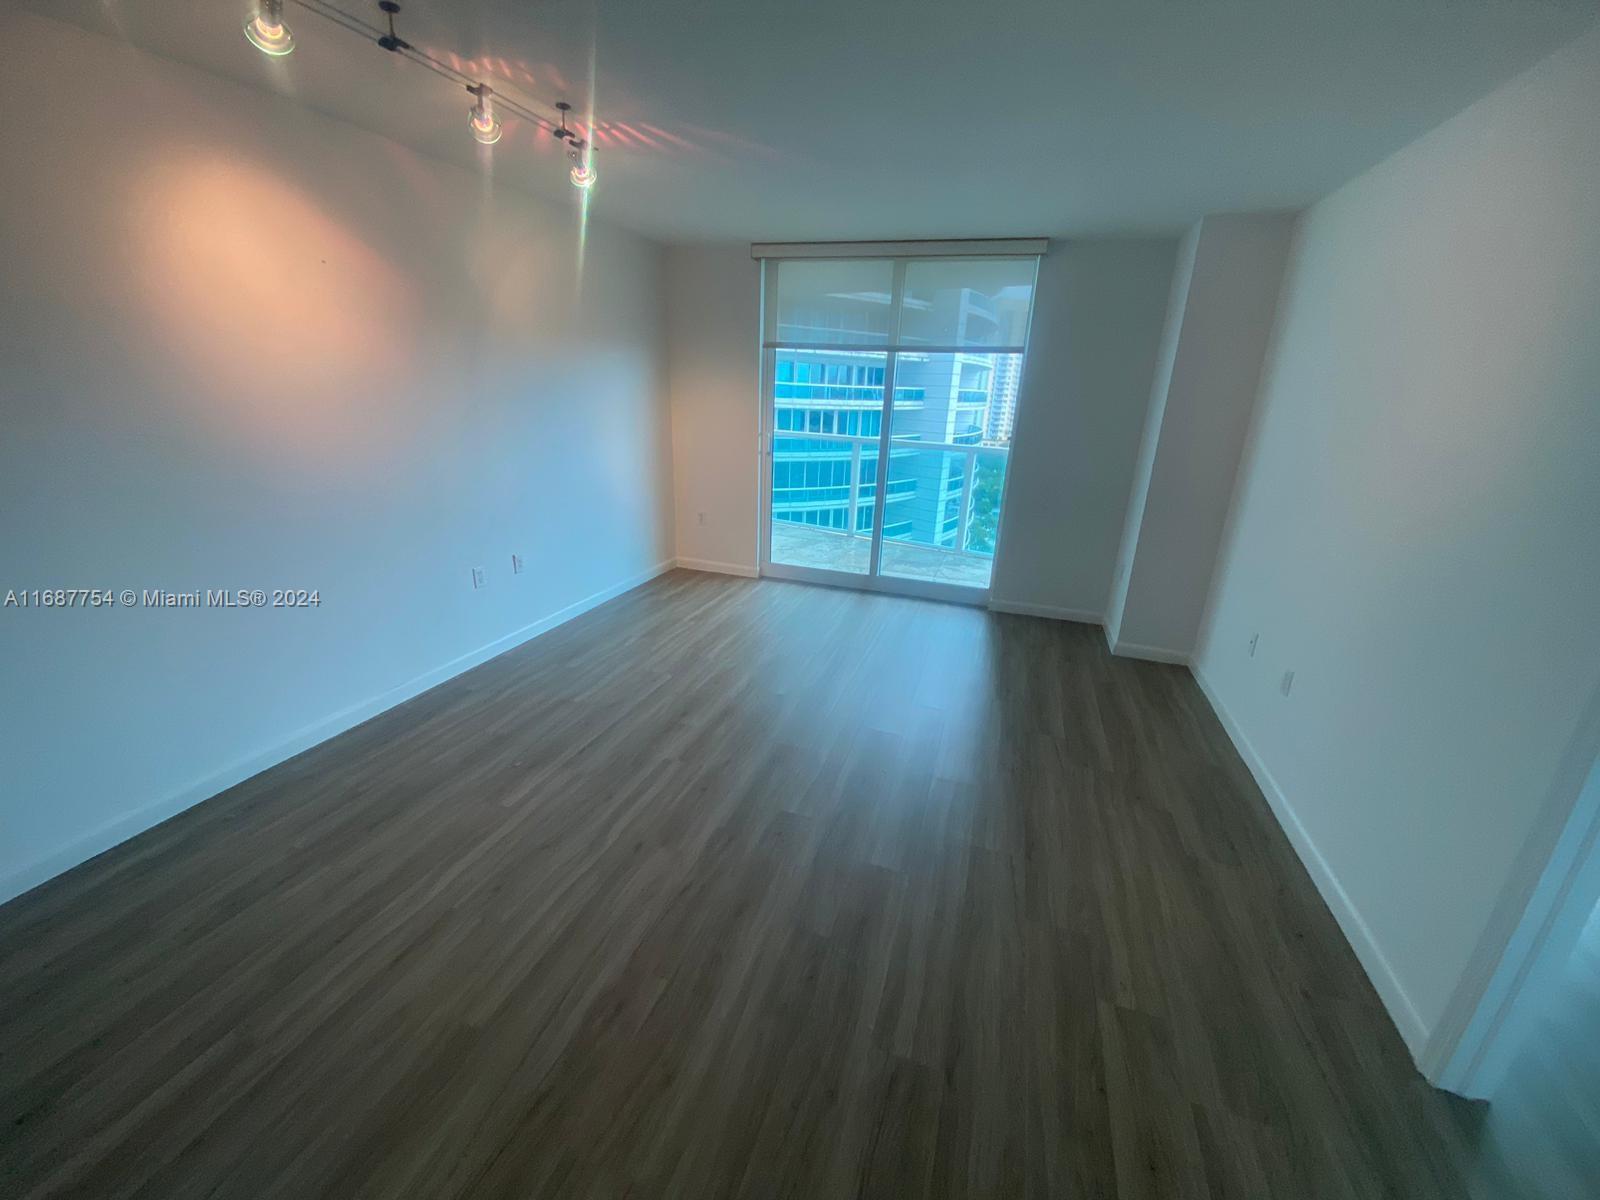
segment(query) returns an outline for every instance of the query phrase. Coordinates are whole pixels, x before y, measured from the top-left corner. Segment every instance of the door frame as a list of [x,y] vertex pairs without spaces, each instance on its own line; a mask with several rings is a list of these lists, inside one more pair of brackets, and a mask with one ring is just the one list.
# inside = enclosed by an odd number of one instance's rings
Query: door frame
[[1600,901],[1600,690],[1598,686],[1589,700],[1551,786],[1538,827],[1531,833],[1463,978],[1420,1057],[1419,1066],[1433,1085],[1472,1099],[1488,1099],[1497,1088],[1520,1047],[1531,1022],[1538,1019],[1546,994],[1557,983],[1588,917]]

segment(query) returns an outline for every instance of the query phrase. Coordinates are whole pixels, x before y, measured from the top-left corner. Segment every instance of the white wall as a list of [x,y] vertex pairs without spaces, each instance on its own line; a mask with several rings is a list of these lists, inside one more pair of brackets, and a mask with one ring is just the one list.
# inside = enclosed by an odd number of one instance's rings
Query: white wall
[[1105,608],[1104,626],[1113,645],[1119,632],[1127,594],[1126,581],[1137,545],[1137,532],[1141,524],[1157,448],[1161,439],[1161,424],[1183,330],[1185,308],[1198,250],[1201,222],[1194,223],[1178,243],[1150,391],[1132,475],[1132,485],[1125,512]]
[[[293,105],[37,16],[6,13],[0,31],[9,53],[0,81],[0,263],[0,588],[318,588],[322,607],[305,611],[1,610],[0,896],[10,895],[447,674],[570,608],[644,577],[672,554],[656,247],[592,222],[579,300],[574,211],[490,189],[486,181]],[[471,589],[470,567],[486,567],[488,588]],[[511,576],[511,553],[524,555],[527,573]]]
[[1230,503],[1244,436],[1254,407],[1294,220],[1292,214],[1215,214],[1196,224],[1182,243],[1160,356],[1107,612],[1106,631],[1116,653],[1180,662],[1187,660],[1195,644]]
[[1096,621],[1104,611],[1155,366],[1177,250],[1175,239],[1057,240],[1041,263],[1026,367],[1019,394],[1018,416],[992,591],[995,604]]
[[[1528,838],[1549,835],[1546,801],[1581,714],[1600,682],[1600,147],[1600,29],[1528,71],[1309,210],[1299,231],[1198,660],[1198,672],[1252,762],[1414,1052],[1421,1048],[1445,1011]],[[1280,695],[1280,677],[1297,672],[1290,697]],[[1261,648],[1252,660],[1245,645],[1259,631]]]
[[747,244],[674,246],[666,251],[667,356],[672,418],[677,554],[683,565],[755,576],[759,560],[759,485],[758,434],[760,349],[760,270]]

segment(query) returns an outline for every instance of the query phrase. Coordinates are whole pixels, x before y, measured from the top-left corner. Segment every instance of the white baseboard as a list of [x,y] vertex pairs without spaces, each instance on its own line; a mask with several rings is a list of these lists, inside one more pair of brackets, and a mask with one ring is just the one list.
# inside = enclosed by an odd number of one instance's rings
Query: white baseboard
[[1193,675],[1227,733],[1257,783],[1279,823],[1348,940],[1416,1062],[1428,1042],[1430,1030],[1420,1016],[1370,930],[1253,744],[1213,689],[1207,678],[1196,666],[1190,666]]
[[1095,625],[1103,624],[1104,613],[1087,610],[1037,604],[991,597],[987,603],[988,610],[1003,613],[1039,617]]
[[673,561],[669,560],[578,601],[386,691],[306,725],[261,752],[247,756],[201,778],[176,793],[147,804],[102,825],[52,853],[0,878],[0,904],[13,898],[185,810],[371,718],[443,682],[572,619],[672,569]]
[[1110,642],[1108,637],[1108,643],[1113,654],[1122,657],[1127,657],[1166,664],[1189,665],[1191,657],[1189,652],[1124,641]]
[[675,560],[675,565],[680,568],[752,578],[759,577],[759,569],[753,566],[692,558],[680,557]]

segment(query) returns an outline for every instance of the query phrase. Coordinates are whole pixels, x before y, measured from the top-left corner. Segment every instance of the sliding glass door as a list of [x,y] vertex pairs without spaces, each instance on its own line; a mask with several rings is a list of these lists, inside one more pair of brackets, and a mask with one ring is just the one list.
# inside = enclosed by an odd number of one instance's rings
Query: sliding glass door
[[767,259],[763,279],[763,573],[955,599],[980,600],[987,596],[998,539],[1010,446],[1029,324],[1037,258]]

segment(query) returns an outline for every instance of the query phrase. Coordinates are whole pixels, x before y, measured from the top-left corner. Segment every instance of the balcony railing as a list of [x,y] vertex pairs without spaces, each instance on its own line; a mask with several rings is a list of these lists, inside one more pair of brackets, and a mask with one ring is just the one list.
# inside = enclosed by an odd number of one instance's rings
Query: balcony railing
[[[816,382],[779,381],[774,384],[774,394],[777,401],[802,401],[814,404],[820,401],[882,407],[883,384],[847,384]],[[909,386],[904,387],[896,386],[895,391],[895,404],[922,402],[926,399],[926,388]],[[987,403],[988,393],[982,392],[982,400]]]
[[[1008,455],[1006,449],[970,444],[891,439],[887,482],[883,571],[888,573],[987,586],[1000,496]],[[863,463],[870,463],[875,475],[880,439],[779,430],[773,436],[774,488],[774,561],[787,561],[776,557],[780,527],[803,528],[824,537],[870,540],[870,524],[861,511],[875,499],[873,478],[866,477]],[[849,463],[845,481],[802,482],[784,488],[776,485],[777,465],[782,464]],[[837,559],[844,549],[812,539],[813,559]],[[796,518],[805,513],[827,514],[829,525],[813,525]],[[932,460],[933,468],[905,474],[912,459]],[[834,569],[858,569],[808,561],[794,563]],[[854,563],[859,547],[851,546],[847,558]],[[948,510],[955,508],[953,529]]]

